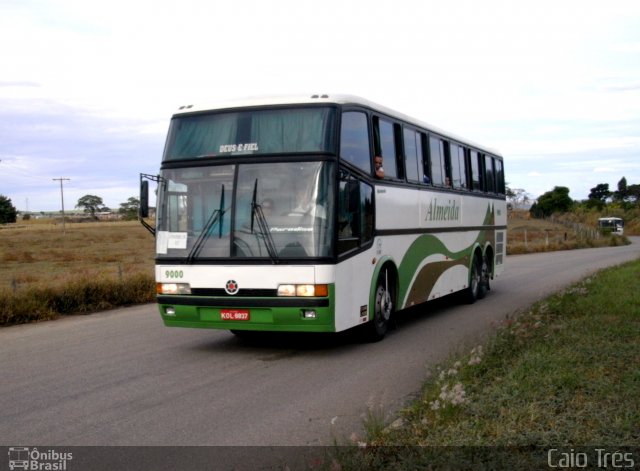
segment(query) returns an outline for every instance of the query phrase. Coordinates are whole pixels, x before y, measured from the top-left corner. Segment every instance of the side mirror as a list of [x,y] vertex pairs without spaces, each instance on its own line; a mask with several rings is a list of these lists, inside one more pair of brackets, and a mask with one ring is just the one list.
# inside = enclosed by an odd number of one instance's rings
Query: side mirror
[[140,185],[140,197],[139,218],[147,218],[149,215],[149,182],[146,180],[141,180]]
[[138,213],[138,217],[139,221],[151,234],[155,236],[155,228],[148,224],[144,219],[149,217],[149,180],[158,182],[162,180],[161,176],[156,176],[140,173],[140,203]]

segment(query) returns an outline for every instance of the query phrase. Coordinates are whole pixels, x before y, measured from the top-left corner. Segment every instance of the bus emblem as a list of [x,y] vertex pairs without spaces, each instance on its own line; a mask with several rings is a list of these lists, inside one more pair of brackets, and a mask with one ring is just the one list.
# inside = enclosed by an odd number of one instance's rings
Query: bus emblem
[[234,280],[228,280],[226,284],[225,289],[226,293],[230,295],[234,295],[238,292],[239,288],[237,282]]

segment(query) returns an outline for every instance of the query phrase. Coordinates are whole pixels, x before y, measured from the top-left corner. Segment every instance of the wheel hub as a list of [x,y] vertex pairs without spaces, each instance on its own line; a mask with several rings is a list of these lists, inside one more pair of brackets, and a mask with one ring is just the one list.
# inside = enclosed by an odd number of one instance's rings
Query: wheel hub
[[392,310],[392,305],[391,298],[388,291],[383,288],[384,287],[379,287],[377,294],[377,306],[382,318],[387,322],[390,318]]

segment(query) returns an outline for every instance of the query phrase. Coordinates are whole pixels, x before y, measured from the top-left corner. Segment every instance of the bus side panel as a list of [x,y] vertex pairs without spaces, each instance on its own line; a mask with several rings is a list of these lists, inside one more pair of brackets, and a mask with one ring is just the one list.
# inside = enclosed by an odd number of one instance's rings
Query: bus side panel
[[478,246],[479,231],[469,231],[457,233],[426,234],[416,237],[403,255],[400,267],[400,283],[399,302],[402,307],[408,307],[464,289],[468,286],[470,258],[473,249]]
[[[404,308],[459,291],[468,287],[472,257],[476,249],[482,250],[482,254],[492,253],[494,257],[490,261],[494,277],[502,271],[506,249],[506,231],[497,227],[506,225],[506,206],[503,200],[462,193],[450,193],[425,189],[421,191],[378,185],[376,189],[376,229],[388,232],[375,243],[382,250],[378,255],[388,256],[399,262],[399,285],[398,308]],[[392,231],[415,231],[415,235],[394,235]]]

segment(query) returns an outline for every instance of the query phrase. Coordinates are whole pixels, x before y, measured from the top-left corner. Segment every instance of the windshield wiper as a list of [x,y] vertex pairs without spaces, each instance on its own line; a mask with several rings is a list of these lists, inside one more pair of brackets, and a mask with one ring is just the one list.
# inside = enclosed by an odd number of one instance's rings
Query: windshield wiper
[[261,205],[257,203],[257,189],[258,179],[256,178],[254,186],[251,208],[252,208],[251,215],[251,221],[250,228],[252,234],[254,231],[254,221],[257,221],[259,229],[259,233],[262,237],[268,253],[273,263],[278,263],[279,259],[271,233],[263,211]]
[[224,207],[225,197],[225,188],[223,183],[221,190],[220,207],[214,210],[210,216],[189,253],[187,259],[187,264],[192,264],[193,261],[198,255],[204,246],[204,242],[208,239],[216,224],[219,224],[219,238],[222,238],[223,222],[223,218],[225,211]]

